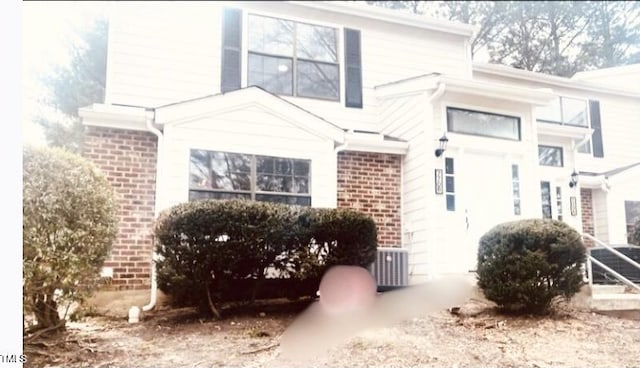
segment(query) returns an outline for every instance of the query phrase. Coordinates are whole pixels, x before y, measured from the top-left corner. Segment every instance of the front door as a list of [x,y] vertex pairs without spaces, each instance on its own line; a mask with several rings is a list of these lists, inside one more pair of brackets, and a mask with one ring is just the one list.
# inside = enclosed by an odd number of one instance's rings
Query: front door
[[462,248],[459,257],[458,267],[460,272],[464,273],[477,270],[477,256],[479,239],[495,225],[513,219],[514,198],[511,163],[502,156],[483,153],[474,153],[468,152],[459,158],[458,192],[457,217],[463,221],[457,222],[463,227],[455,230],[460,235]]

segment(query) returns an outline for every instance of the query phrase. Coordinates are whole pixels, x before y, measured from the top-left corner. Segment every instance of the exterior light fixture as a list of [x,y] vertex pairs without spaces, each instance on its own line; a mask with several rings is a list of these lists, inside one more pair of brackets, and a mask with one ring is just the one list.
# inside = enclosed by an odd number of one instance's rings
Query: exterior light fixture
[[442,134],[444,135],[440,138],[439,139],[439,148],[435,150],[435,156],[439,158],[446,149],[448,141],[448,139],[446,136],[446,134]]
[[578,174],[574,168],[573,174],[572,172],[571,177],[569,185],[572,188],[577,186],[578,180]]

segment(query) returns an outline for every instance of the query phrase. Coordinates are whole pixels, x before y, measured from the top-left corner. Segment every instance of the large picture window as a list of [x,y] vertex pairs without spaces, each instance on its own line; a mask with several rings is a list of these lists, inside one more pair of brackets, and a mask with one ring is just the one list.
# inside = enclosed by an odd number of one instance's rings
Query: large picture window
[[257,85],[273,93],[287,95],[335,100],[339,100],[339,68],[337,48],[337,30],[333,28],[256,15],[248,15],[248,85]]
[[190,159],[190,171],[189,200],[194,200],[210,198],[219,199],[229,199],[236,198],[292,204],[307,206],[311,205],[310,186],[310,160],[264,156],[200,150],[191,150]]
[[469,110],[447,107],[447,119],[448,131],[453,132],[482,136],[514,140],[521,140],[520,127],[520,118],[510,116]]

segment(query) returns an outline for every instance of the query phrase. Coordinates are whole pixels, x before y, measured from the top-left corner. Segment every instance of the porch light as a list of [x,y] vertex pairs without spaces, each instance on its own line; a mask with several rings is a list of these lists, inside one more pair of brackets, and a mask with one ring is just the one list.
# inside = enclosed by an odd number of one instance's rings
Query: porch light
[[571,175],[571,179],[569,185],[572,188],[576,186],[577,186],[578,178],[578,174],[575,169]]
[[439,148],[435,150],[435,156],[439,158],[446,149],[448,141],[448,139],[446,136],[446,134],[445,134],[440,138],[439,139]]

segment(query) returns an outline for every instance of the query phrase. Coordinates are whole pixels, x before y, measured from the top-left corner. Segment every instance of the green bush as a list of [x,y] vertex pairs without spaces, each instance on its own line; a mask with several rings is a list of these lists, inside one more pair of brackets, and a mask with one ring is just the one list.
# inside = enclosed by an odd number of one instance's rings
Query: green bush
[[88,295],[99,279],[99,272],[109,252],[117,232],[116,206],[112,189],[106,179],[91,163],[79,156],[60,149],[42,148],[25,148],[23,152],[23,305],[25,314],[35,314],[38,328],[52,327],[64,323],[59,318],[57,306],[75,301],[80,301]]
[[485,296],[506,311],[524,313],[544,313],[548,311],[553,299],[558,296],[570,297],[578,291],[583,281],[582,265],[585,260],[585,249],[579,233],[563,222],[552,220],[531,219],[505,223],[495,226],[480,239],[478,254],[478,286],[483,289]]
[[[365,266],[373,262],[377,246],[375,224],[371,218],[353,211],[340,209],[316,209],[272,203],[244,201],[201,200],[180,204],[162,213],[155,225],[156,248],[160,258],[157,263],[157,276],[160,289],[172,297],[175,305],[196,306],[219,317],[218,303],[233,300],[251,301],[257,298],[282,297],[293,297],[315,293],[320,277],[326,268],[335,264],[344,264]],[[268,272],[276,272],[273,276],[285,279],[278,283],[287,287],[286,293],[272,286],[277,284],[267,278]],[[273,287],[263,289],[266,284]]]

